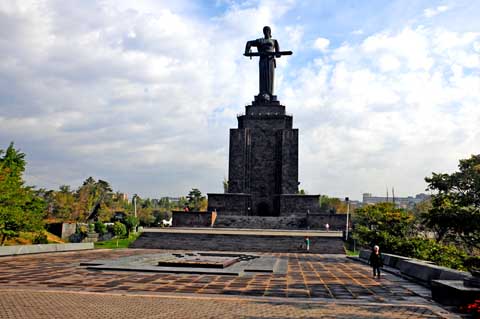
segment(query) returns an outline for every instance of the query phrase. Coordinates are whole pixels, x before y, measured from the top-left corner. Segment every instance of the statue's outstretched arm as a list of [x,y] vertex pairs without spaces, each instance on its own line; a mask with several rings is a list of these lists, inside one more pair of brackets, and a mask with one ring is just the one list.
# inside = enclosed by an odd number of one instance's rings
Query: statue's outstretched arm
[[256,41],[254,40],[252,41],[247,41],[245,49],[245,53],[249,53],[251,52],[251,48],[252,46],[256,46]]

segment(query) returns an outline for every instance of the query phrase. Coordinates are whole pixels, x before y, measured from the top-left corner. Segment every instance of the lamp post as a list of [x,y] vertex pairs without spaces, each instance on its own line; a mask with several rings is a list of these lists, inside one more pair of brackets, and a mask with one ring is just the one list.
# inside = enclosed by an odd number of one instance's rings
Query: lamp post
[[347,206],[347,210],[346,227],[345,238],[346,242],[348,240],[349,224],[349,199],[347,196],[345,199]]
[[134,215],[136,219],[137,216],[137,208],[136,206],[137,194],[134,194],[133,198],[134,204]]

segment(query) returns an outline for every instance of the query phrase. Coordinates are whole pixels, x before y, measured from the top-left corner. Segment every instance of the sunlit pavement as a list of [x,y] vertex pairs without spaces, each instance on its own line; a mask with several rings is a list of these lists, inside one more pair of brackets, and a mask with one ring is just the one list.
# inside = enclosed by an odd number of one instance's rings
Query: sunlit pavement
[[383,274],[381,279],[371,278],[371,268],[340,255],[290,254],[268,254],[288,259],[288,269],[286,274],[260,274],[245,276],[203,275],[101,271],[88,270],[79,263],[100,259],[106,259],[165,251],[135,249],[101,250],[4,257],[0,258],[0,318],[208,318],[433,318],[458,318],[455,314],[450,313],[429,299],[429,290],[391,274]]

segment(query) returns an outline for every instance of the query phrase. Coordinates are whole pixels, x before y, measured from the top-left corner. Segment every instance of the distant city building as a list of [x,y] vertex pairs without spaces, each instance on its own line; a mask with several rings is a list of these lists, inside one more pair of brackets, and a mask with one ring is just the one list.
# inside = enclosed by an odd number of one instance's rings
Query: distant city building
[[125,193],[114,193],[113,196],[114,199],[119,199],[124,201],[128,201],[128,195]]
[[368,205],[386,202],[394,202],[397,207],[402,208],[413,208],[417,204],[429,199],[430,195],[422,193],[415,195],[415,197],[411,196],[405,197],[396,197],[390,196],[386,197],[378,196],[374,196],[370,193],[363,193],[363,205]]

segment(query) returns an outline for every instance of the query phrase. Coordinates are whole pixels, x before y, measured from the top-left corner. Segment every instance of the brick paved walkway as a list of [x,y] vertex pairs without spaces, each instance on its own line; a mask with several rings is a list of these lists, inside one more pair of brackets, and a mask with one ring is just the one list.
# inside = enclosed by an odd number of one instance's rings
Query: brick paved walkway
[[455,317],[428,300],[428,290],[390,274],[385,274],[381,280],[372,279],[369,267],[338,255],[274,254],[289,261],[287,274],[261,274],[246,276],[193,275],[102,271],[92,271],[80,266],[80,262],[156,252],[151,250],[126,250],[102,250],[9,257],[0,258],[0,318],[59,318],[63,317],[114,318],[287,318],[295,317],[311,318],[320,316],[334,318],[430,318]]

